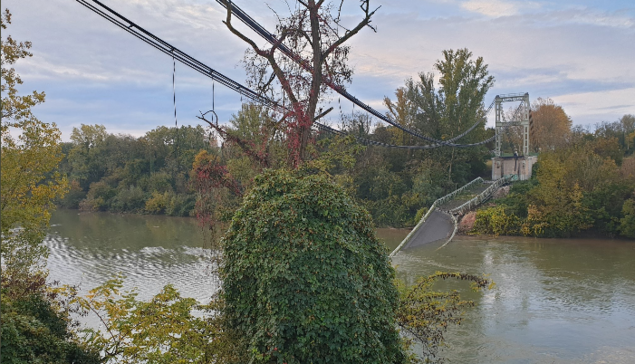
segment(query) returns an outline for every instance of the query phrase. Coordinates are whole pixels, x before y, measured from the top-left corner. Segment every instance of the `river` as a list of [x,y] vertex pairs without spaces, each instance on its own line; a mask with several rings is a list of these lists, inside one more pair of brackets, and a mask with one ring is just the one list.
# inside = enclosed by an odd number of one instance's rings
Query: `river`
[[[412,283],[419,276],[441,271],[457,271],[475,274],[486,273],[496,284],[495,289],[473,294],[463,283],[443,282],[439,289],[457,288],[467,297],[476,301],[477,306],[469,311],[463,324],[450,330],[447,336],[449,346],[441,353],[452,363],[635,363],[635,241],[604,240],[459,237],[442,249],[436,244],[400,252],[393,260],[398,276]],[[126,275],[125,288],[138,287],[139,298],[146,299],[157,293],[166,283],[172,283],[185,296],[207,301],[217,287],[204,247],[205,236],[194,219],[158,216],[122,215],[103,213],[81,214],[74,210],[59,210],[52,215],[50,232],[45,242],[51,250],[48,262],[51,279],[80,286],[82,292],[102,283],[117,272]],[[403,229],[378,229],[377,233],[390,250],[395,248],[408,231]]]

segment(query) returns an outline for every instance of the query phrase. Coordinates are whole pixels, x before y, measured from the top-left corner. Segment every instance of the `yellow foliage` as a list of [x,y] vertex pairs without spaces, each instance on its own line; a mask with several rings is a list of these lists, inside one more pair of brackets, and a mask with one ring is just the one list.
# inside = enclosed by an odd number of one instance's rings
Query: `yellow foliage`
[[[123,276],[118,276],[91,290],[85,297],[74,296],[73,303],[78,304],[84,312],[90,312],[98,317],[103,325],[103,330],[83,329],[84,341],[91,347],[99,350],[102,355],[104,363],[209,363],[212,357],[218,360],[212,362],[227,362],[232,355],[232,349],[236,346],[229,343],[230,335],[220,330],[222,317],[218,313],[222,307],[220,302],[214,300],[208,305],[200,305],[195,299],[182,297],[172,285],[167,285],[148,302],[139,301],[135,290],[122,292]],[[200,313],[207,313],[203,317]]]
[[168,192],[160,193],[156,191],[152,193],[152,197],[146,201],[145,209],[147,213],[155,214],[159,214],[165,211],[170,204],[171,200],[171,194]]
[[[17,87],[22,81],[13,68],[7,68],[21,58],[29,57],[30,42],[18,43],[9,36],[2,40],[2,108],[1,140],[0,223],[3,243],[1,250],[3,268],[24,268],[28,269],[46,255],[46,248],[40,245],[50,218],[50,212],[54,209],[53,201],[63,196],[68,190],[67,180],[56,171],[57,167],[63,156],[61,152],[60,139],[61,133],[55,124],[47,124],[36,119],[31,112],[31,107],[44,101],[44,92],[19,97]],[[11,20],[8,9],[2,18],[2,29],[6,29]]]
[[473,230],[475,233],[490,234],[497,236],[500,235],[516,235],[520,230],[521,219],[513,214],[506,214],[504,206],[496,206],[486,209],[477,211]]

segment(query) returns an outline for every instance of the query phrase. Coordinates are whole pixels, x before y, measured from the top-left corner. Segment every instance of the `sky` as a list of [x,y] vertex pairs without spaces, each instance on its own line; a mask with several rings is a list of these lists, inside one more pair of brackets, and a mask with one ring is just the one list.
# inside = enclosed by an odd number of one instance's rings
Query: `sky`
[[[635,114],[635,0],[587,0],[529,1],[497,0],[371,0],[371,7],[379,7],[372,21],[377,31],[366,28],[351,39],[350,65],[354,68],[353,82],[347,87],[350,93],[381,111],[386,110],[382,100],[386,96],[394,98],[395,90],[422,72],[432,72],[434,64],[446,49],[468,48],[476,58],[482,56],[496,82],[485,98],[486,106],[499,94],[528,92],[532,101],[539,97],[550,98],[564,109],[576,125],[590,126],[603,121],[615,121],[625,114]],[[32,40],[34,57],[20,61],[15,67],[24,81],[21,91],[46,91],[46,102],[33,110],[39,119],[57,124],[65,141],[69,140],[72,129],[83,124],[103,124],[109,132],[140,136],[157,127],[174,125],[172,59],[118,28],[73,0],[2,0],[2,6],[13,13],[12,23],[2,36],[11,34],[16,40]],[[223,23],[224,9],[213,0],[101,0],[106,5],[214,69],[243,84],[247,78],[241,63],[246,45],[227,30]],[[178,63],[176,69],[176,94],[179,125],[197,125],[197,115],[212,108],[212,81]],[[285,13],[285,0],[235,0],[236,4],[267,28],[274,29],[276,19],[270,8]],[[225,122],[240,109],[241,97],[216,83],[214,101],[221,122]],[[351,24],[362,16],[357,1],[349,0],[345,9],[345,20]],[[342,102],[342,112],[354,112],[353,104]]]

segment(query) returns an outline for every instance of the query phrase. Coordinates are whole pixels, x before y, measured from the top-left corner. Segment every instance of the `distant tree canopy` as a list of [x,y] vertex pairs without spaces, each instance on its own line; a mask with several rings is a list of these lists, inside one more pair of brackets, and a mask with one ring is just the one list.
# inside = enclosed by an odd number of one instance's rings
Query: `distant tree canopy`
[[196,155],[202,150],[215,151],[219,150],[214,140],[210,140],[209,135],[202,127],[185,126],[178,128],[158,127],[138,139],[131,136],[109,134],[103,125],[83,125],[79,128],[74,128],[71,137],[71,142],[63,144],[68,157],[62,162],[61,170],[66,173],[71,181],[71,192],[60,202],[63,207],[78,208],[94,211],[106,211],[161,213],[179,216],[190,216],[196,202],[189,181],[192,164]]
[[[439,87],[437,91],[434,82],[434,73],[419,73],[419,80],[407,79],[405,87],[397,89],[397,100],[395,104],[387,97],[384,101],[389,110],[388,115],[398,122],[423,134],[441,140],[447,140],[462,133],[485,116],[483,105],[486,93],[494,85],[494,77],[489,75],[488,68],[482,57],[472,58],[472,53],[467,49],[443,50],[443,59],[436,62],[433,67],[439,74]],[[482,169],[482,164],[488,153],[487,146],[466,149],[451,148],[445,147],[423,153],[422,157],[435,159],[446,168],[447,184],[461,183],[470,177],[475,172],[465,168]],[[484,122],[469,134],[456,142],[466,144],[486,139],[487,135]],[[410,145],[419,143],[428,144],[394,128],[389,128],[393,134],[393,143]]]
[[590,231],[606,236],[615,236],[634,237],[629,225],[633,218],[632,208],[635,195],[635,157],[624,158],[625,150],[621,148],[617,138],[600,136],[606,131],[588,133],[574,129],[569,135],[569,140],[565,142],[559,141],[556,149],[542,152],[539,156],[532,180],[513,184],[509,197],[493,202],[498,206],[481,209],[477,214],[475,231],[483,233],[511,235],[523,235],[543,237],[567,237]]
[[635,151],[635,115],[628,114],[623,116],[620,120],[613,122],[604,122],[596,124],[594,135],[601,138],[608,139],[615,139],[620,148],[625,152],[625,155],[632,155]]
[[561,106],[556,105],[551,99],[546,99],[538,98],[532,105],[533,128],[530,134],[530,145],[534,152],[546,151],[551,151],[566,146],[570,141],[572,121]]

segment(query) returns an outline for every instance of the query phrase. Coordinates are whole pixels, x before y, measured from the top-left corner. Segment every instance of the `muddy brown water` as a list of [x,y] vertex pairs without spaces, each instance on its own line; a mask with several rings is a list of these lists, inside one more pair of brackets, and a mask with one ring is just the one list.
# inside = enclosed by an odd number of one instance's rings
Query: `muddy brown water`
[[[451,329],[447,336],[449,344],[442,354],[452,363],[635,363],[635,241],[585,239],[571,240],[498,237],[494,238],[459,237],[443,248],[436,250],[442,242],[405,251],[392,258],[399,277],[411,283],[419,276],[441,271],[457,271],[475,274],[486,273],[496,284],[495,289],[474,294],[463,283],[443,282],[438,289],[458,289],[467,297],[476,301],[477,307],[467,312],[463,325]],[[83,293],[117,273],[126,274],[126,288],[138,287],[140,298],[145,299],[157,293],[167,283],[173,284],[186,296],[206,302],[219,285],[211,273],[213,269],[203,246],[204,236],[194,219],[156,216],[122,215],[102,213],[80,214],[74,210],[61,210],[54,213],[46,243],[51,249],[48,264],[51,279],[70,284],[79,284]],[[394,249],[409,231],[404,229],[378,229],[377,233],[389,250]],[[95,326],[96,322],[89,319],[84,324]]]

